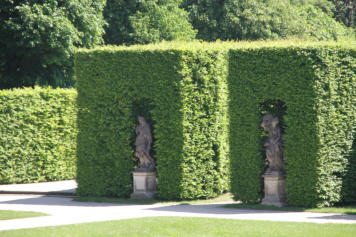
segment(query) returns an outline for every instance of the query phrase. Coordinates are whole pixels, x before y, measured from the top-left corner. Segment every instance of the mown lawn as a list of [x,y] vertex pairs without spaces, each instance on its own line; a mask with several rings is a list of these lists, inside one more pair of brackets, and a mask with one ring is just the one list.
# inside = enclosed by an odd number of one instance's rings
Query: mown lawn
[[7,220],[11,219],[26,218],[42,216],[47,216],[47,214],[35,212],[16,211],[9,210],[0,210],[0,220]]
[[202,218],[166,217],[153,217],[151,218],[142,218],[116,221],[71,225],[30,229],[5,231],[0,231],[0,237],[77,237],[81,236],[100,237],[105,236],[116,237],[166,237],[170,236],[175,237],[195,237],[199,236],[210,237],[270,237],[298,237],[302,236],[315,237],[356,237],[356,225],[344,224],[324,224],[279,222],[257,221],[248,221],[224,219]]

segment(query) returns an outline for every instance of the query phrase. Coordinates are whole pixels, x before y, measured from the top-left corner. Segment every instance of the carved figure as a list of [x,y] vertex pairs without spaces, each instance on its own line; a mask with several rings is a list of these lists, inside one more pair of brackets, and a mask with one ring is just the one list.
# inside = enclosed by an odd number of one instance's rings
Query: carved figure
[[138,158],[139,158],[140,163],[140,167],[138,168],[143,168],[149,170],[153,170],[155,166],[155,164],[154,160],[150,155],[149,153],[151,148],[152,141],[152,137],[150,127],[149,125],[144,118],[144,117],[139,116],[138,118],[139,124],[136,129],[136,143],[135,141],[136,149],[134,155]]
[[273,117],[271,114],[267,114],[263,116],[263,120],[261,124],[262,128],[269,133],[269,136],[267,141],[264,145],[266,149],[266,158],[269,164],[265,174],[278,173],[276,174],[283,173],[284,173],[283,149],[283,143],[279,126],[277,126],[279,122],[279,120],[277,117]]

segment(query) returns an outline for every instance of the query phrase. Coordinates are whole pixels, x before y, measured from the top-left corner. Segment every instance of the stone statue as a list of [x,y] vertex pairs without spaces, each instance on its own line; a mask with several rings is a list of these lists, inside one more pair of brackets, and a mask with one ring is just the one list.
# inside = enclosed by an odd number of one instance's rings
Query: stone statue
[[263,115],[263,120],[261,126],[265,131],[269,133],[269,136],[267,141],[264,145],[266,149],[266,158],[269,164],[265,174],[284,174],[283,150],[283,143],[279,126],[277,126],[280,120],[276,117],[274,117],[270,114]]
[[136,149],[134,154],[138,159],[139,157],[140,165],[139,169],[140,168],[147,170],[154,170],[155,165],[155,161],[154,160],[150,155],[149,153],[151,148],[152,141],[152,137],[150,127],[148,123],[146,121],[144,117],[139,116],[138,118],[139,124],[136,129],[136,143],[135,141]]

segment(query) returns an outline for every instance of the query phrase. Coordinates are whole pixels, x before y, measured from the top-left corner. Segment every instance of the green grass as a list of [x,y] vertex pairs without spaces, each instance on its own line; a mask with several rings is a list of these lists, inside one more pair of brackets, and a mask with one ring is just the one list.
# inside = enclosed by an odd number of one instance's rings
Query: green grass
[[309,236],[312,237],[329,237],[333,236],[342,237],[355,237],[356,233],[356,225],[338,224],[323,224],[301,223],[276,222],[260,221],[247,221],[224,219],[202,218],[166,217],[149,217],[135,219],[105,222],[71,225],[56,227],[50,227],[20,230],[0,231],[0,237],[71,237],[88,236],[92,237],[107,236],[114,237],[118,236],[133,237],[166,237],[170,236],[195,237],[199,236],[210,237],[243,237],[247,236],[252,237],[258,236],[269,237],[283,237]]
[[308,212],[321,213],[336,213],[345,214],[356,215],[356,206],[343,206],[337,207],[339,206],[333,207],[315,208],[311,208],[291,207],[278,207],[265,205],[255,204],[243,204],[240,203],[236,204],[228,204],[223,207],[234,208],[252,209],[261,210],[267,210],[288,211]]
[[78,197],[74,198],[74,201],[83,202],[89,202],[110,203],[129,204],[138,205],[136,204],[143,205],[150,205],[154,204],[155,205],[173,205],[182,204],[180,205],[187,204],[187,205],[204,204],[218,203],[227,202],[233,202],[232,196],[230,193],[226,193],[215,198],[211,199],[196,200],[174,201],[151,200],[140,200],[126,199],[118,198],[96,197]]
[[35,212],[16,211],[9,210],[0,210],[0,220],[7,220],[11,219],[26,218],[42,216],[47,216],[47,214]]

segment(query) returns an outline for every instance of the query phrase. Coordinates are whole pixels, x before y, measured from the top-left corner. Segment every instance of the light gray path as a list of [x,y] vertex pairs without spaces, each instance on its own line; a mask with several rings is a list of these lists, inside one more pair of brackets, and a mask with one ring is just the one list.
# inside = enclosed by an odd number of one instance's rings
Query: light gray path
[[25,184],[16,184],[0,185],[0,194],[4,193],[11,194],[53,194],[70,195],[74,195],[75,193],[75,189],[77,188],[77,184],[76,181],[72,180],[66,180],[68,181],[48,182],[39,183]]
[[336,214],[327,214],[296,212],[285,212],[249,210],[230,208],[223,208],[222,204],[190,205],[137,205],[119,204],[74,202],[71,197],[61,197],[33,195],[18,195],[2,194],[0,197],[0,209],[5,210],[19,210],[43,212],[52,216],[12,220],[0,221],[0,230],[28,228],[90,222],[125,219],[155,216],[209,217],[250,220],[284,221],[297,222],[332,223],[339,223],[356,224],[356,216]]

